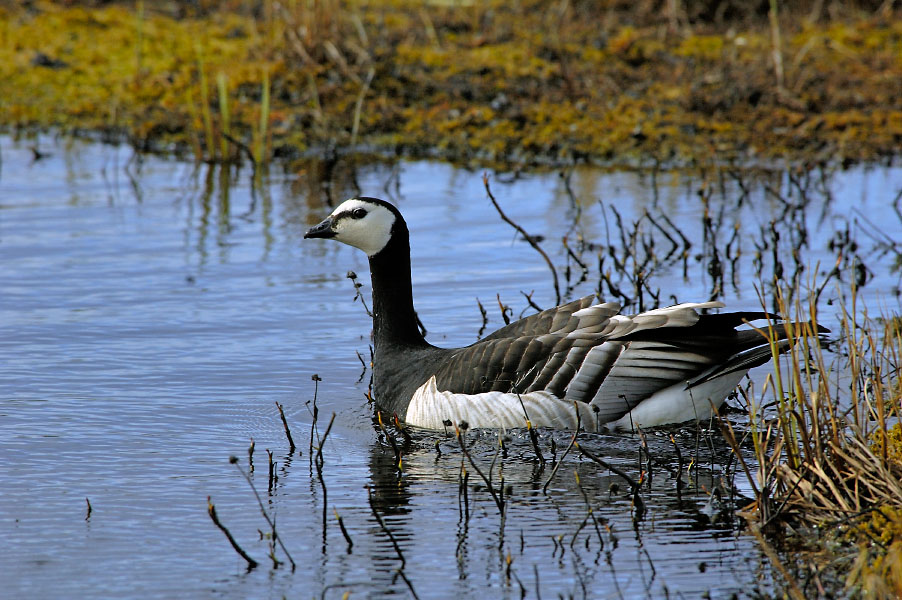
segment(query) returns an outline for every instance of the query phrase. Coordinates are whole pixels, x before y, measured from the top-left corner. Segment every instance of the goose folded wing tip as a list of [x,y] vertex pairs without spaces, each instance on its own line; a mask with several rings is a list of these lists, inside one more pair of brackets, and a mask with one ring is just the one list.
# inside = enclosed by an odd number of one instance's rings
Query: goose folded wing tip
[[[783,319],[778,316],[766,315],[757,319],[768,318],[769,322],[767,324],[757,326],[750,323],[756,319],[744,319],[745,323],[750,324],[750,328],[760,332],[766,339],[772,335],[778,339],[784,339],[788,337],[798,338],[807,337],[817,337],[822,338],[831,333],[830,329],[818,324],[814,320],[793,322],[775,322]],[[773,330],[773,334],[769,333]]]
[[[742,372],[744,374],[753,368],[764,364],[773,359],[773,350],[768,346],[758,346],[735,354],[726,361],[715,365],[692,378],[687,382],[690,388],[732,373]],[[791,340],[783,339],[776,342],[776,351],[779,355],[789,349],[792,344]]]
[[583,318],[589,316],[603,315],[612,316],[618,313],[621,308],[621,304],[614,302],[606,302],[593,305],[573,312],[572,315],[578,318]]
[[667,315],[659,313],[640,313],[632,318],[633,325],[643,329],[660,327],[666,325],[670,320]]
[[695,308],[725,308],[726,304],[721,301],[708,301],[710,302],[696,303],[699,305]]

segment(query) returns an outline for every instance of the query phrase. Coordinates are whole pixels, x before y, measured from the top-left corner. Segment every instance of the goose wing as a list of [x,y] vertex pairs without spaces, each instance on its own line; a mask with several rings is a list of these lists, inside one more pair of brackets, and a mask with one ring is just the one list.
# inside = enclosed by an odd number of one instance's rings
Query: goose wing
[[[771,359],[772,353],[768,338],[755,329],[736,330],[737,325],[767,317],[767,313],[751,312],[736,313],[699,315],[695,323],[690,325],[657,327],[631,332],[619,338],[606,341],[589,352],[565,392],[565,399],[590,402],[597,409],[599,422],[606,422],[620,418],[654,393],[681,382],[689,388],[733,373],[742,373]],[[788,343],[783,326],[777,325],[774,332],[781,352]]]
[[600,333],[620,308],[617,303],[592,304],[594,297],[588,296],[557,307],[545,310],[505,326],[470,346],[456,350],[446,358],[435,373],[438,390],[458,393],[473,394],[491,391],[525,391],[536,377],[539,371],[553,355],[571,347],[574,343],[566,341],[567,336],[574,332]]
[[699,316],[698,309],[723,307],[721,302],[688,303],[649,311],[631,316],[620,315],[617,303],[592,304],[591,296],[531,316],[511,324],[470,346],[457,350],[445,360],[435,374],[437,388],[441,391],[469,394],[497,391],[509,393],[549,392],[560,398],[594,404],[601,422],[617,419],[655,392],[679,382],[694,383],[765,362],[771,354],[765,337],[753,330],[737,331],[735,327],[747,321],[763,317],[764,313],[733,313]]

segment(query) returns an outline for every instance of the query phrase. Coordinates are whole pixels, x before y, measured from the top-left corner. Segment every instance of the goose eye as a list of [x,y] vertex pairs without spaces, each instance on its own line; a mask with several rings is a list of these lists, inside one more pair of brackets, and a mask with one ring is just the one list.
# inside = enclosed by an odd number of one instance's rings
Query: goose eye
[[356,219],[360,219],[364,218],[367,214],[367,211],[363,208],[356,208],[351,212],[351,216]]

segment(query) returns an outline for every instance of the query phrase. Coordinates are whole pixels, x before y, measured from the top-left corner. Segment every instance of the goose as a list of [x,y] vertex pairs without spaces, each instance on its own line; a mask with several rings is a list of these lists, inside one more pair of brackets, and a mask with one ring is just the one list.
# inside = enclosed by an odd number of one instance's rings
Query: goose
[[[748,370],[772,359],[770,339],[754,328],[736,329],[746,322],[769,317],[763,312],[699,313],[703,310],[725,307],[718,301],[685,303],[628,315],[621,314],[618,302],[595,303],[592,295],[514,321],[469,346],[449,349],[428,344],[420,330],[413,304],[408,226],[396,206],[378,198],[356,197],[342,202],[329,216],[306,232],[304,238],[332,239],[360,249],[368,256],[372,282],[373,350],[373,399],[379,409],[403,419],[408,425],[441,430],[449,421],[484,428],[536,427],[626,430],[710,419]],[[777,352],[790,346],[784,325],[771,325]]]

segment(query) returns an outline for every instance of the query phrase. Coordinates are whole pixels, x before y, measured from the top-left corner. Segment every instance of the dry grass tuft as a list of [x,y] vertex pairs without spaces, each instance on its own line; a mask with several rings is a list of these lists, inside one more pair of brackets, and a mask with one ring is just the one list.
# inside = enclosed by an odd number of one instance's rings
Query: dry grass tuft
[[[857,305],[854,295],[843,311],[833,364],[828,364],[822,338],[815,336],[816,312],[813,301],[807,309],[813,320],[795,331],[795,344],[785,356],[774,360],[775,372],[767,384],[777,401],[768,406],[748,399],[752,421],[748,436],[758,464],[741,463],[755,492],[755,501],[741,513],[755,529],[773,533],[789,527],[818,529],[834,541],[831,559],[851,563],[845,583],[850,592],[876,598],[902,597],[902,429],[900,407],[902,384],[899,374],[902,339],[897,319],[872,319]],[[784,315],[802,313],[799,300],[790,307],[782,295],[777,299]],[[730,425],[724,422],[724,434],[737,452],[742,442]]]

